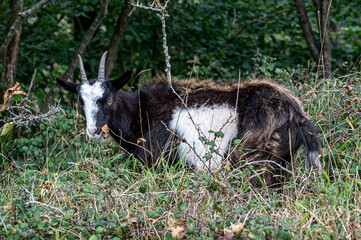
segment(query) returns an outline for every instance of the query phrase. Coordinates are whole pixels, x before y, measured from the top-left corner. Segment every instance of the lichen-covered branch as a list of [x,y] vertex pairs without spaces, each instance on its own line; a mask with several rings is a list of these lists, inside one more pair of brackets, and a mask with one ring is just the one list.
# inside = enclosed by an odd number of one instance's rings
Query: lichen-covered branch
[[[19,82],[15,86],[7,90],[4,96],[4,103],[0,111],[6,111],[7,113],[6,117],[0,118],[0,122],[6,123],[0,127],[0,132],[7,123],[11,123],[18,127],[25,127],[29,129],[30,126],[36,123],[42,122],[43,123],[48,123],[54,119],[59,112],[63,112],[63,110],[60,106],[60,102],[50,107],[49,111],[45,113],[34,113],[31,106],[35,104],[28,98],[28,94],[20,90]],[[17,102],[12,101],[12,96],[20,94],[26,97]],[[33,73],[33,80],[35,77],[36,72]]]
[[140,8],[154,11],[159,12],[159,16],[161,21],[162,28],[163,42],[163,48],[165,57],[166,69],[166,70],[168,85],[171,86],[171,71],[170,56],[168,50],[167,41],[166,26],[165,17],[169,15],[166,14],[166,10],[169,0],[165,1],[164,5],[161,5],[159,1],[153,1],[153,3],[148,6],[143,5],[139,3],[139,0],[137,0],[137,2],[136,3],[132,3],[133,7],[134,7],[131,13],[137,8]]

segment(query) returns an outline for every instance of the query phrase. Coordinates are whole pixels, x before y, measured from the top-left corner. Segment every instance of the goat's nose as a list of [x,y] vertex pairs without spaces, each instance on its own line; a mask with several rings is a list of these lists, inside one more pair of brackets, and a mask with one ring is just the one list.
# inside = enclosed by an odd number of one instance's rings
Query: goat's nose
[[89,134],[92,136],[94,136],[97,129],[96,128],[94,129],[88,129]]

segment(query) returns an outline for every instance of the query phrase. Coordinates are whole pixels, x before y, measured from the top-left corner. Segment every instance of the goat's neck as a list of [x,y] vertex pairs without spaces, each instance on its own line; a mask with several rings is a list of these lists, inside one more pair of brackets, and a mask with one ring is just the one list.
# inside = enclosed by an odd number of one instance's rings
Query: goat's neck
[[112,119],[110,126],[111,130],[120,135],[124,138],[131,138],[133,125],[137,123],[139,109],[138,98],[138,94],[135,92],[130,93],[120,90],[117,95],[116,100],[116,104],[115,113]]

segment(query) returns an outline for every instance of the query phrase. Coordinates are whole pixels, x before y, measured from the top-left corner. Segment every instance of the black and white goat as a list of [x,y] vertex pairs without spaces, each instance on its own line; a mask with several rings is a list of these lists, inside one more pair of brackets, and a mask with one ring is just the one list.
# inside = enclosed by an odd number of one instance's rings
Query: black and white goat
[[242,161],[255,162],[263,162],[267,164],[257,164],[256,168],[267,170],[261,175],[267,185],[279,182],[280,169],[290,163],[294,154],[303,144],[306,148],[308,156],[306,160],[306,167],[320,168],[321,164],[318,158],[319,141],[316,128],[303,111],[300,103],[288,89],[268,81],[252,81],[240,84],[221,86],[214,85],[209,82],[197,83],[193,81],[176,82],[172,89],[164,84],[141,88],[135,92],[126,92],[120,89],[129,81],[131,75],[130,71],[125,72],[120,78],[113,80],[105,79],[104,71],[107,52],[102,55],[97,79],[88,80],[84,68],[82,60],[79,54],[80,71],[82,83],[78,84],[64,81],[58,79],[59,84],[69,91],[78,94],[79,103],[83,108],[87,126],[86,131],[90,139],[99,139],[102,135],[102,126],[107,124],[111,135],[123,148],[145,162],[153,163],[161,157],[178,158],[199,170],[205,169],[204,163],[208,169],[214,169],[222,165],[222,160],[226,158],[237,164]]

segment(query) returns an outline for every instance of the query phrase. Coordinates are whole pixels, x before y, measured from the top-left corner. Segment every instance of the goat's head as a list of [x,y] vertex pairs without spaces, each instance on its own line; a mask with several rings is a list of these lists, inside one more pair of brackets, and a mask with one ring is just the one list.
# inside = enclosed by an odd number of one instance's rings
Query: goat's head
[[102,133],[101,127],[106,124],[108,124],[111,116],[115,111],[115,100],[116,94],[129,80],[131,76],[131,71],[129,70],[125,72],[122,76],[116,79],[112,80],[105,78],[105,63],[107,52],[105,52],[101,59],[97,78],[88,80],[84,68],[83,62],[81,56],[78,55],[82,83],[75,83],[64,81],[60,79],[57,79],[58,83],[67,90],[78,95],[78,104],[82,107],[86,120],[87,125],[86,130],[87,135],[92,139],[97,139],[101,137]]

